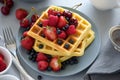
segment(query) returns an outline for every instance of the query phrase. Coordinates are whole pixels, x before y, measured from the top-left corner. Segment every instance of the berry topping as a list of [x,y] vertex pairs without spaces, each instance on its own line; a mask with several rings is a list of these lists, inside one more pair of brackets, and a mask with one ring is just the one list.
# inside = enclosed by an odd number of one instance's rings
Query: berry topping
[[29,27],[29,23],[30,24],[28,19],[24,18],[24,19],[20,21],[20,26],[24,28],[25,28]]
[[68,41],[72,44],[74,44],[74,40],[72,39],[71,39]]
[[51,15],[48,17],[49,23],[48,21],[49,26],[51,26],[55,27],[57,25],[58,21],[58,16]]
[[47,61],[48,60],[47,56],[43,53],[39,52],[37,55],[36,60],[37,62],[42,61]]
[[63,28],[67,23],[66,18],[65,20],[64,16],[60,16],[57,27],[59,28]]
[[60,34],[58,34],[58,38],[65,39],[67,36],[65,32],[63,31],[62,30]]
[[66,43],[64,46],[64,48],[69,49],[70,47],[70,45]]
[[63,16],[68,17],[70,19],[72,17],[72,13],[70,11],[66,10],[63,12]]
[[48,62],[46,61],[39,61],[38,64],[38,68],[40,71],[44,71],[47,70],[48,66]]
[[56,39],[57,38],[56,29],[55,27],[50,27],[48,26],[44,28],[43,31],[43,32],[47,38],[48,39],[52,41]]
[[39,48],[42,49],[44,47],[43,44],[39,44]]
[[61,63],[59,59],[59,57],[53,57],[50,62],[50,66],[52,69],[52,70],[56,72],[60,70],[61,68]]
[[75,34],[76,33],[76,29],[74,25],[70,25],[68,29],[66,31],[67,35]]
[[69,21],[70,26],[71,25],[75,25],[75,28],[78,24],[78,20],[73,18],[72,17]]
[[61,45],[63,42],[62,40],[58,39],[57,42],[57,44]]
[[[43,18],[42,23],[39,23],[40,27],[44,26],[44,27],[48,26],[49,20],[48,19],[44,19]],[[42,25],[41,26],[41,24],[42,24]]]

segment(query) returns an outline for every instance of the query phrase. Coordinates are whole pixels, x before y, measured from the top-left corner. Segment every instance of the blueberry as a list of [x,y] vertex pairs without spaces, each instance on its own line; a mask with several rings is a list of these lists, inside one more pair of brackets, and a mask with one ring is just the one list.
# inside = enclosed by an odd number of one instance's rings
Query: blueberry
[[45,34],[42,33],[41,35],[44,39],[45,38]]
[[63,42],[62,40],[58,39],[57,42],[60,46]]
[[38,23],[38,24],[41,28],[43,26],[41,22]]
[[47,71],[52,71],[52,69],[53,68],[49,67],[48,66]]
[[42,76],[40,75],[39,74],[37,78],[39,79],[37,80],[42,80]]
[[74,44],[74,40],[72,39],[71,39],[68,41],[72,44]]
[[39,48],[42,49],[44,47],[43,44],[39,44]]
[[70,45],[66,43],[64,46],[64,48],[69,49],[70,47]]
[[57,34],[60,34],[61,32],[61,31],[58,27],[57,29]]
[[31,59],[33,58],[30,54],[29,59],[29,60],[33,60]]
[[60,17],[61,15],[62,14],[58,13],[57,16]]
[[65,17],[68,22],[70,19],[69,17]]
[[62,29],[65,31],[69,28],[69,25],[67,23]]

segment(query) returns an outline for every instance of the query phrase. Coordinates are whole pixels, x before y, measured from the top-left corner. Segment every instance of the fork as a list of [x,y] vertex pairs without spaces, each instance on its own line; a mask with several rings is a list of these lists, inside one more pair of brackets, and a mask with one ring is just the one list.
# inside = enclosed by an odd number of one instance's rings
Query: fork
[[13,62],[18,70],[20,71],[21,75],[20,76],[22,75],[26,78],[24,79],[32,80],[36,80],[32,78],[24,69],[21,65],[16,54],[16,42],[12,32],[12,29],[10,27],[6,27],[6,28],[1,31],[3,31],[3,35],[5,43],[5,47],[11,52],[13,60]]

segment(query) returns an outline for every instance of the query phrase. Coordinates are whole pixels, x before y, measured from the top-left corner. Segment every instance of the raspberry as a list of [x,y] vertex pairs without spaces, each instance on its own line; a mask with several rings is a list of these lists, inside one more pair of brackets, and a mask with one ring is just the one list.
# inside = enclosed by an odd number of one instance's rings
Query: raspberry
[[5,62],[1,57],[0,59],[0,72],[6,69],[7,66]]
[[67,35],[65,35],[67,34],[63,31],[62,30],[60,34],[58,34],[58,38],[60,38],[65,39]]
[[47,56],[43,53],[39,52],[37,55],[36,61],[38,62],[41,61],[47,61],[48,60]]
[[38,64],[38,68],[40,71],[44,71],[47,70],[48,66],[48,62],[46,61],[39,61]]
[[75,26],[74,25],[70,25],[68,29],[66,31],[67,35],[75,34],[76,32]]

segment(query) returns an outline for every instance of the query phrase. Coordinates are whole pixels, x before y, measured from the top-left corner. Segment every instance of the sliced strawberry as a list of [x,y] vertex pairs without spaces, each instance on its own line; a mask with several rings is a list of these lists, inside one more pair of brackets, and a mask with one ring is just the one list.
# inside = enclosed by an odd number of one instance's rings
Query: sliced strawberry
[[62,30],[60,34],[58,34],[58,38],[65,39],[67,36],[65,32],[63,31]]
[[1,57],[0,59],[0,72],[6,69],[7,66],[5,62]]
[[26,49],[29,50],[31,50],[34,44],[34,39],[28,36],[27,36],[21,40],[21,46]]
[[48,39],[52,41],[56,39],[57,38],[56,29],[55,27],[50,27],[48,26],[44,28],[43,31],[43,32],[47,38]]
[[4,55],[3,57],[2,53],[0,53],[0,58],[4,59]]
[[59,59],[59,57],[53,57],[50,62],[50,66],[52,69],[52,70],[56,72],[60,70],[61,68],[61,63]]
[[63,28],[67,23],[66,19],[62,16],[60,16],[57,27],[59,28]]
[[40,52],[37,54],[36,60],[37,62],[42,61],[47,61],[48,59],[46,55],[44,53]]
[[30,24],[28,19],[24,18],[24,19],[20,21],[20,26],[24,28],[25,28],[29,27],[29,23]]
[[17,8],[15,14],[17,19],[20,20],[24,19],[28,14],[28,13],[25,9],[19,8],[18,10]]
[[67,35],[75,34],[76,32],[76,30],[75,25],[70,25],[68,29],[66,31]]
[[38,64],[38,69],[41,71],[45,71],[48,67],[48,62],[46,61],[39,61]]
[[48,17],[49,23],[48,22],[49,26],[51,26],[56,27],[56,26],[58,22],[58,18],[59,20],[58,16],[51,15]]
[[46,27],[47,25],[48,27],[49,20],[47,19],[43,19],[42,22],[42,26]]
[[56,11],[52,9],[49,9],[48,12],[48,16],[52,15],[57,16],[57,14],[62,14],[58,11]]

